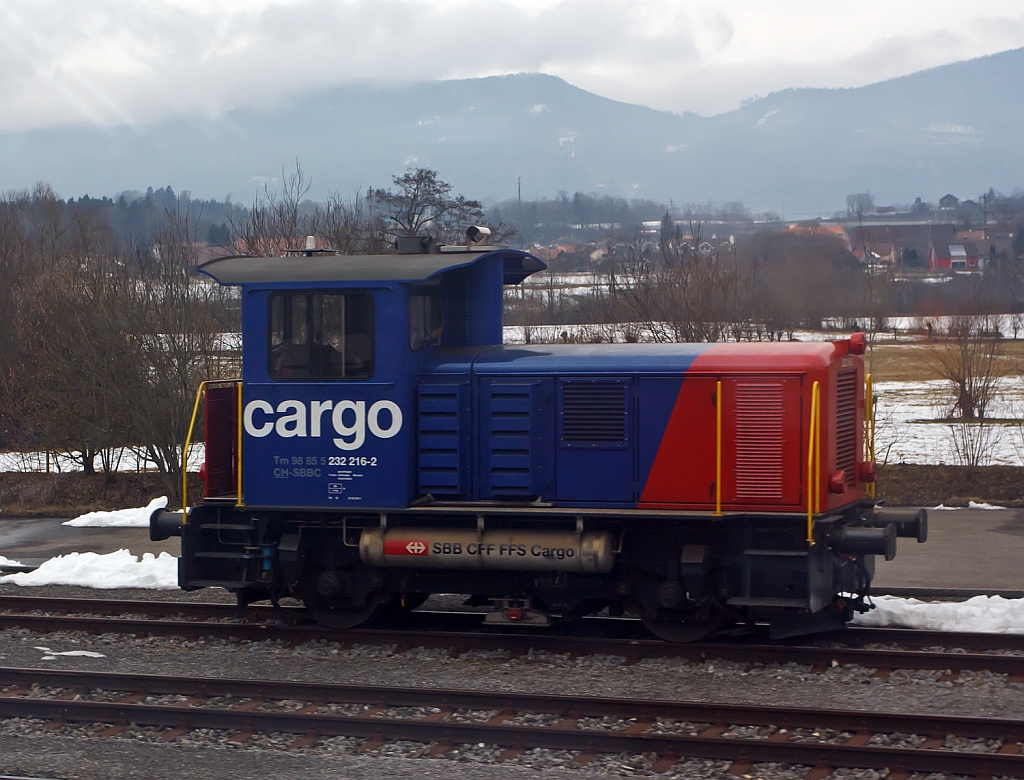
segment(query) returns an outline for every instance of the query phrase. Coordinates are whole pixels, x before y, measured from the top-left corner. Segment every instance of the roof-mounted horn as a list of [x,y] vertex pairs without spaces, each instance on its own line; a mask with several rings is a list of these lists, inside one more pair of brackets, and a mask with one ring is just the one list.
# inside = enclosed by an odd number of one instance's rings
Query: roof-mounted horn
[[466,236],[470,244],[486,243],[491,234],[491,230],[487,227],[483,226],[469,226],[466,230]]

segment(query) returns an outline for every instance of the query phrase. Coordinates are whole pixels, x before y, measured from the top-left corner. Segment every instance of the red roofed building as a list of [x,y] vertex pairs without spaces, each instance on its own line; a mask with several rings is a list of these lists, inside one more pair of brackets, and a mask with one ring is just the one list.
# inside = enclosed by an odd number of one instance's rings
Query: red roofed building
[[983,269],[983,262],[976,244],[972,242],[967,242],[960,244],[948,244],[944,242],[937,244],[932,244],[929,250],[929,270],[950,270],[958,272],[980,273]]

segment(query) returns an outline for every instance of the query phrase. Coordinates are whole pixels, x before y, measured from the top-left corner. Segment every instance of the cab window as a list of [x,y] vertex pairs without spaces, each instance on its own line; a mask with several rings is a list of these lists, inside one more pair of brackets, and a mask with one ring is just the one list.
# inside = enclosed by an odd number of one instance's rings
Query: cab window
[[372,294],[365,292],[327,293],[275,293],[269,300],[269,374],[273,379],[334,380],[367,380],[374,374],[374,327]]
[[410,288],[409,307],[409,344],[412,351],[418,350],[428,345],[440,343],[444,322],[443,300],[440,285],[421,285]]

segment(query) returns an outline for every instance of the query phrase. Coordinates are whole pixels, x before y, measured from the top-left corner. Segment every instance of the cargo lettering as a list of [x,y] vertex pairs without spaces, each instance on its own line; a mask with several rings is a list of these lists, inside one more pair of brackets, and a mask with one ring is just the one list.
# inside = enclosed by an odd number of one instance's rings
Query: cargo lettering
[[531,554],[536,557],[554,558],[560,560],[575,557],[575,550],[572,548],[563,548],[557,547],[547,548],[540,545],[533,545],[531,548]]
[[[536,544],[528,548],[526,544],[516,543],[470,543],[464,545],[460,542],[436,541],[431,543],[429,550],[431,555],[459,555],[466,554],[474,556],[525,557],[529,555],[533,557],[551,558],[559,560],[573,559],[576,555],[576,550],[570,547],[546,547]],[[399,544],[388,539],[385,543],[386,549],[385,554],[405,554],[391,552],[391,544]]]
[[379,439],[388,439],[397,435],[402,428],[403,416],[399,405],[389,400],[379,400],[367,408],[365,401],[310,401],[308,405],[298,400],[286,400],[279,403],[276,409],[266,400],[253,400],[246,405],[243,415],[244,428],[249,435],[258,438],[266,437],[273,433],[282,438],[305,437],[320,438],[324,423],[324,415],[329,412],[330,424],[336,436],[332,438],[335,446],[344,451],[358,450],[364,444],[367,432]]

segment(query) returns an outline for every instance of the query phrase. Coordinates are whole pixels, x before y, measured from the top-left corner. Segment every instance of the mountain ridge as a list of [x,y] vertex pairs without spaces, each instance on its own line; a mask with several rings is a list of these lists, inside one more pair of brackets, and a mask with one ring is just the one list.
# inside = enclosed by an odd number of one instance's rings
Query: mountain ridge
[[750,208],[800,216],[837,210],[850,192],[872,191],[879,202],[908,202],[919,196],[933,199],[950,190],[968,198],[993,186],[1006,192],[1024,183],[1024,48],[937,67],[856,88],[787,88],[718,115],[679,114],[598,96],[548,74],[530,73],[384,87],[364,81],[292,97],[272,109],[234,108],[218,117],[177,117],[136,130],[68,127],[0,135],[0,189],[22,188],[43,179],[63,194],[106,194],[168,183],[204,197],[222,197],[227,191],[244,202],[298,159],[314,181],[313,197],[390,183],[390,176],[410,166],[431,166],[463,193],[477,198],[514,196],[519,176],[527,199],[578,191],[679,202],[744,201]]

